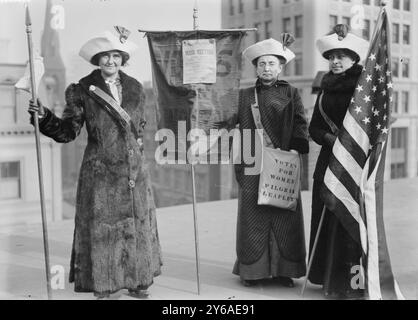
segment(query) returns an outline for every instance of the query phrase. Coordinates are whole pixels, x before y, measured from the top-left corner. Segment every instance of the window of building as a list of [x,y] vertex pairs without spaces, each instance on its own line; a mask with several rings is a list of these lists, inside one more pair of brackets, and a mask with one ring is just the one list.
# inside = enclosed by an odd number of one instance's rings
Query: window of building
[[257,10],[259,9],[259,0],[254,0],[254,9]]
[[284,18],[283,21],[283,32],[286,33],[291,33],[291,18]]
[[265,0],[265,6],[266,8],[270,7],[270,1],[269,0]]
[[291,74],[291,66],[293,62],[293,61],[283,66],[283,76],[290,76]]
[[392,75],[395,77],[399,77],[399,62],[398,58],[394,58],[392,61]]
[[381,2],[380,0],[374,0],[374,5],[376,6],[380,6]]
[[295,16],[295,38],[299,38],[303,37],[303,16],[301,15],[297,15],[299,16]]
[[230,15],[234,15],[234,5],[233,0],[229,0],[229,13]]
[[258,29],[254,32],[255,38],[255,43],[259,42],[260,40],[260,23],[255,23],[254,26],[255,29]]
[[402,64],[402,77],[407,78],[409,78],[409,59],[403,59]]
[[396,91],[394,91],[393,94],[393,103],[392,107],[393,105],[393,110],[391,111],[395,114],[398,114],[399,112],[399,93]]
[[400,39],[399,40],[399,35],[400,31],[399,28],[399,24],[395,23],[393,23],[393,28],[392,26],[393,31],[392,33],[393,43],[398,44]]
[[367,40],[371,39],[370,38],[370,20],[366,19],[365,18],[364,23],[362,34],[363,32],[363,38]]
[[407,91],[402,91],[402,111],[404,114],[408,114],[409,112],[409,92]]
[[412,10],[411,9],[411,4],[410,0],[403,0],[403,10],[408,11]]
[[0,124],[5,124],[9,125],[17,122],[16,98],[16,91],[13,85],[0,85]]
[[393,128],[391,131],[391,174],[391,178],[394,179],[403,178],[407,177],[407,146],[408,128]]
[[238,0],[238,11],[239,13],[243,13],[244,6],[243,1],[244,0]]
[[267,39],[271,38],[271,27],[272,21],[270,20],[271,21],[266,21],[265,24],[265,39]]
[[295,67],[294,74],[297,76],[303,75],[303,64],[302,55],[299,53],[297,53],[295,58],[294,61],[294,69]]
[[336,15],[330,15],[329,18],[329,30],[333,30],[333,29],[338,23],[338,16]]
[[403,25],[403,44],[409,45],[410,43],[410,26],[408,25]]
[[393,8],[399,10],[400,8],[400,0],[393,0]]
[[348,17],[343,16],[342,19],[342,24],[347,24],[345,25],[351,26],[351,19],[352,18]]
[[366,5],[370,5],[370,0],[363,0],[363,4]]
[[0,162],[0,200],[13,199],[21,199],[21,183],[20,164],[19,160],[12,162]]

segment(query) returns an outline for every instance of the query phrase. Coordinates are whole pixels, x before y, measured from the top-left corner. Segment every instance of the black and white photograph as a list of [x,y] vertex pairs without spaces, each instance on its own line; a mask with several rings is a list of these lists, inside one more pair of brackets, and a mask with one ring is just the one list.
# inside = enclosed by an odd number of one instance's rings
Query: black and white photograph
[[257,303],[267,301],[418,300],[418,91],[418,0],[0,0],[0,300],[112,300],[139,301],[144,305],[158,301],[159,316],[195,318],[227,316],[258,317]]

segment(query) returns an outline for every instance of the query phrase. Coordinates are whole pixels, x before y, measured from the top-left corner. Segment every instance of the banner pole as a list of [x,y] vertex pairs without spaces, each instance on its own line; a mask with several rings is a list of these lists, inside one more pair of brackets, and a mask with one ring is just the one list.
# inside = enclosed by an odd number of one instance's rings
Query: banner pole
[[[197,208],[196,204],[197,202],[196,189],[195,166],[194,161],[191,165],[192,185],[193,208],[194,226],[195,248],[196,269],[197,287],[197,294],[200,295],[200,265],[199,244],[198,228],[197,217]],[[193,30],[198,30],[198,13],[197,0],[195,0],[193,11]],[[198,99],[198,90],[196,90],[196,100],[195,104],[198,109]],[[198,120],[199,110],[197,110],[197,124],[199,123]]]
[[[43,181],[42,158],[40,140],[40,136],[38,112],[34,112],[33,115],[35,131],[35,137],[37,157],[37,163],[39,183],[40,200],[43,235],[44,253],[46,271],[47,289],[47,295],[49,300],[52,300],[52,295],[50,271],[49,248],[48,240],[47,223],[45,208],[44,186]],[[37,104],[36,84],[35,79],[33,55],[32,30],[29,9],[28,5],[26,3],[26,15],[25,20],[27,37],[29,56],[29,60],[31,84],[31,90],[32,100]]]
[[197,203],[196,196],[196,190],[195,169],[195,165],[191,163],[192,184],[193,206],[194,226],[195,248],[196,266],[197,288],[198,295],[200,295],[200,266],[199,247],[198,225],[197,223],[197,214],[196,201]]

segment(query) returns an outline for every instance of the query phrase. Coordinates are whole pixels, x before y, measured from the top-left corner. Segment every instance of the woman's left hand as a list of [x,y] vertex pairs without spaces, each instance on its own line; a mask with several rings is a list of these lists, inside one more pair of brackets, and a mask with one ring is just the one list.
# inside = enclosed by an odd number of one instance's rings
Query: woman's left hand
[[291,149],[290,152],[295,154],[299,154],[297,153],[299,152],[293,149]]

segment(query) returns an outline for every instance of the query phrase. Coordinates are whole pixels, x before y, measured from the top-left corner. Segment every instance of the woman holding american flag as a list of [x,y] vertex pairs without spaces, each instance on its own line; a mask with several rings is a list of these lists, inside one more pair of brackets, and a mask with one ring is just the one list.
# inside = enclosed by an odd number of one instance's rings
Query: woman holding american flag
[[[322,146],[317,162],[314,174],[310,245],[310,257],[314,253],[309,278],[312,283],[322,285],[325,297],[341,299],[362,298],[365,290],[351,287],[353,268],[360,266],[361,247],[349,234],[335,215],[330,210],[325,209],[322,226],[320,228],[320,222],[324,207],[324,203],[321,198],[321,190],[326,172],[332,153],[332,149],[342,125],[363,68],[359,63],[365,59],[369,45],[367,41],[349,32],[348,25],[337,25],[331,34],[321,38],[317,42],[317,46],[322,56],[329,61],[329,73],[325,74],[322,80],[320,93],[316,102],[309,130],[310,135],[315,142]],[[318,229],[320,229],[316,250],[313,250],[315,239]]]

